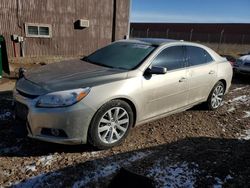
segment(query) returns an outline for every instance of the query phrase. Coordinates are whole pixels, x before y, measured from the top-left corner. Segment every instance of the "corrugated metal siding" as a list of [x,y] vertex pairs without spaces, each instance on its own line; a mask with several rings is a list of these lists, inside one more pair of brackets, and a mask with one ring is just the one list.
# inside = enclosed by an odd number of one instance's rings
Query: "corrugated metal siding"
[[[24,23],[29,23],[52,24],[52,38],[25,38],[25,52],[27,56],[61,55],[86,55],[103,46],[111,42],[112,38],[113,10],[113,0],[34,0],[20,0],[20,8],[18,12],[18,0],[1,0],[0,7],[0,34],[4,35],[7,42],[8,54],[13,57],[13,50],[12,43],[10,39],[10,34],[17,34],[25,37]],[[122,39],[127,33],[129,9],[129,0],[117,0],[117,16],[116,39]],[[74,22],[79,19],[88,19],[90,22],[90,27],[82,30],[78,30],[74,29]],[[18,55],[19,55],[19,44],[16,43]],[[21,29],[18,25],[18,21],[21,25]]]
[[116,39],[124,38],[128,33],[129,21],[130,2],[131,1],[125,0],[117,0],[117,12],[116,19],[117,17],[116,26]]
[[[16,1],[10,0],[1,0],[0,7],[0,34],[3,34],[4,36],[8,36],[8,34],[14,32],[14,30],[17,34],[21,34],[21,29],[18,28],[17,22],[16,5]],[[9,49],[11,48],[12,49],[12,44],[10,38],[11,37],[5,37],[6,39],[8,51],[10,56],[13,56],[13,51]],[[10,46],[11,44],[11,47]]]

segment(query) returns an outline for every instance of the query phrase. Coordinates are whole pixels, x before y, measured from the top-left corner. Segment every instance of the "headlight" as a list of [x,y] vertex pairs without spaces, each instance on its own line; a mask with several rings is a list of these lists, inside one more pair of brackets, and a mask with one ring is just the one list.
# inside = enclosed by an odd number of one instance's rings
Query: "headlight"
[[90,90],[90,88],[86,88],[82,89],[78,89],[63,91],[56,92],[50,93],[40,97],[36,105],[38,106],[36,107],[65,107],[70,106],[80,101],[85,97],[87,96]]

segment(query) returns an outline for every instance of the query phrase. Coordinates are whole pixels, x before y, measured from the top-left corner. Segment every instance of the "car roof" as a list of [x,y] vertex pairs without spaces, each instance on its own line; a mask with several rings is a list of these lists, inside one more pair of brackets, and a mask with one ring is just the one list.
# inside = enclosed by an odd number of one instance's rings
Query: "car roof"
[[120,40],[123,42],[127,42],[141,44],[147,45],[158,46],[158,47],[163,46],[169,44],[169,45],[174,44],[190,45],[193,46],[202,48],[208,52],[216,61],[223,61],[227,59],[225,58],[223,58],[215,52],[215,51],[208,47],[201,44],[191,42],[180,40],[167,39],[155,38],[133,38],[135,39]]
[[245,56],[241,56],[239,59],[243,61],[247,61],[250,62],[250,55],[243,55]]
[[124,40],[127,42],[138,43],[152,45],[160,46],[168,43],[174,42],[178,42],[178,40],[169,39],[153,38],[134,38],[136,39],[132,39]]

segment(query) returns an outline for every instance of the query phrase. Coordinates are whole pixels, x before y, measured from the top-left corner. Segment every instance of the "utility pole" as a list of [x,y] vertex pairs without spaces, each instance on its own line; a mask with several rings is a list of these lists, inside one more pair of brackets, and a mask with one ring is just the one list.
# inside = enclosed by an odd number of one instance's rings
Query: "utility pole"
[[149,33],[149,28],[147,28],[147,34],[146,35],[148,39]]
[[192,38],[194,29],[191,29],[190,34],[190,41],[192,41]]
[[217,51],[218,50],[219,51],[221,43],[222,43],[223,33],[224,35],[224,29],[221,31],[219,44],[218,47]]
[[166,32],[166,36],[168,40],[169,34],[169,29],[170,31],[169,27]]
[[132,37],[134,37],[133,30],[134,32],[134,28],[132,28],[130,33],[129,38]]
[[244,44],[245,35],[243,33],[241,43]]

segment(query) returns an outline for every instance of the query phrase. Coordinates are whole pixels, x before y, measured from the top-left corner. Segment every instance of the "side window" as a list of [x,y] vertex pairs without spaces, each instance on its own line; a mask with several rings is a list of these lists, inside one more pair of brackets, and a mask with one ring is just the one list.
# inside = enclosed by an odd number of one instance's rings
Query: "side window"
[[153,60],[152,65],[154,66],[158,66],[167,68],[168,71],[177,69],[182,68],[186,65],[185,64],[184,51],[182,46],[173,46],[175,47],[170,47],[165,49]]
[[213,61],[212,57],[210,55],[207,51],[201,48],[192,46],[188,46],[186,47],[187,51],[187,54],[189,66],[193,66],[207,63]]

